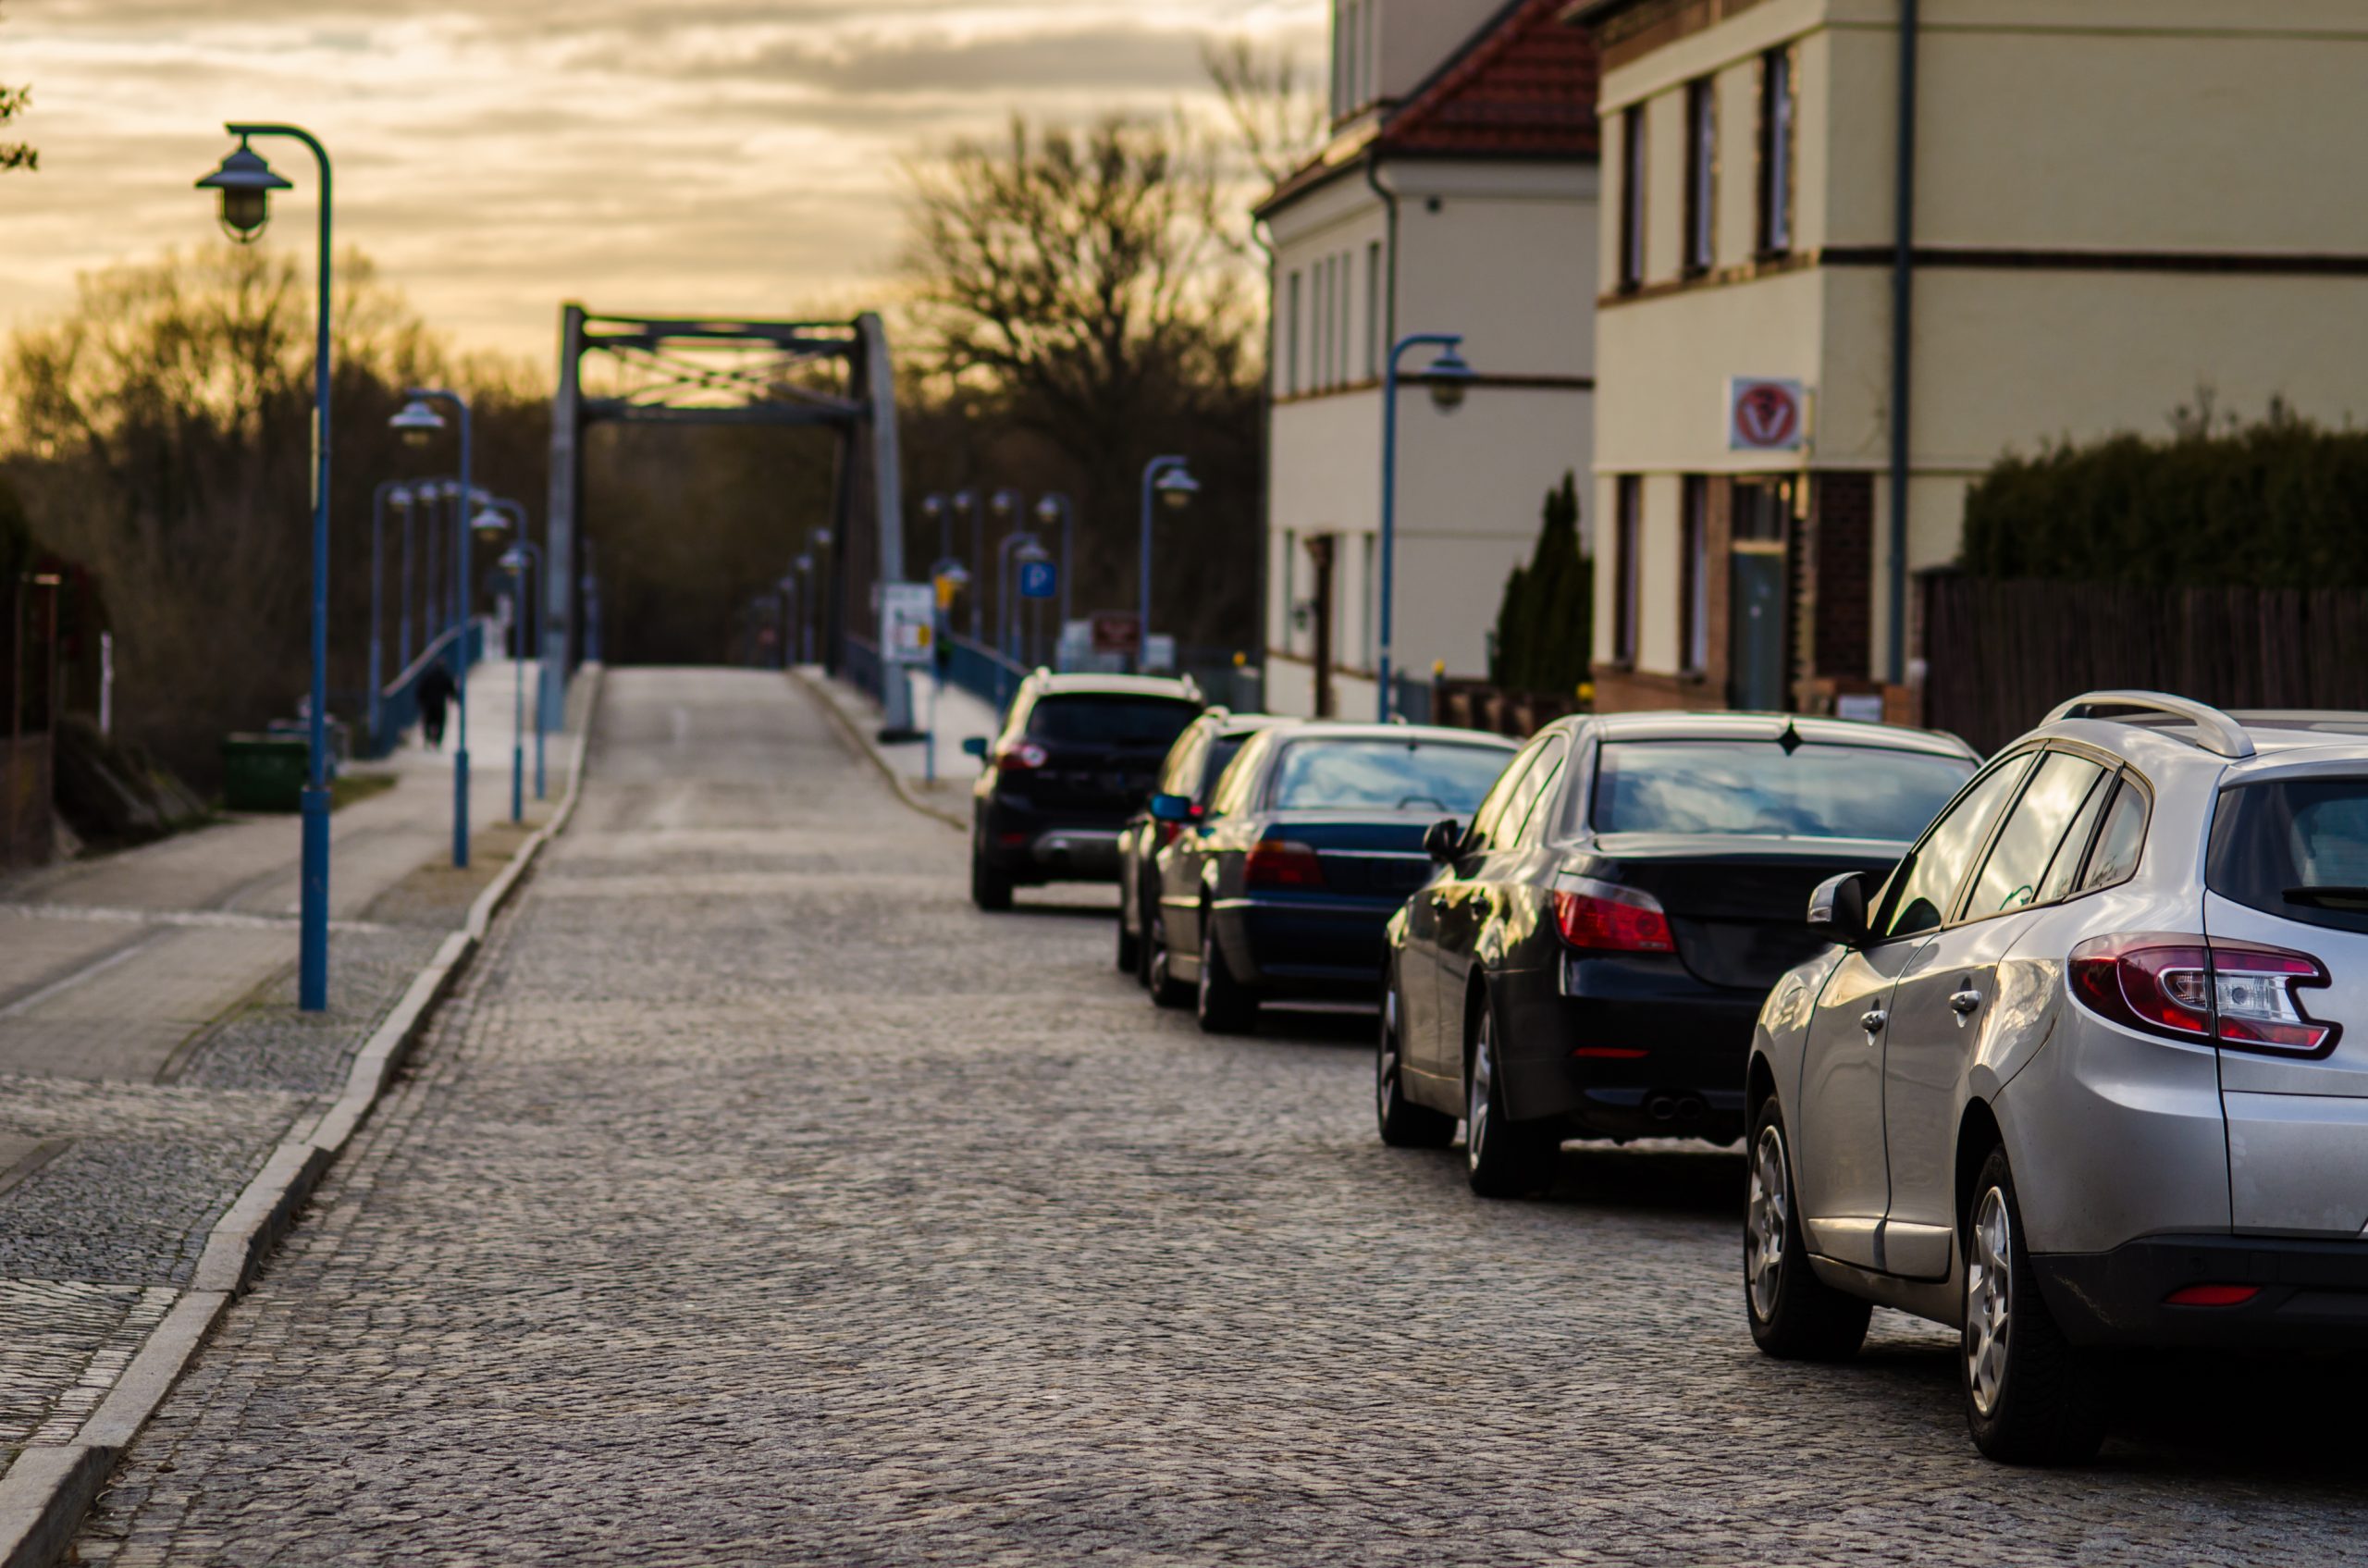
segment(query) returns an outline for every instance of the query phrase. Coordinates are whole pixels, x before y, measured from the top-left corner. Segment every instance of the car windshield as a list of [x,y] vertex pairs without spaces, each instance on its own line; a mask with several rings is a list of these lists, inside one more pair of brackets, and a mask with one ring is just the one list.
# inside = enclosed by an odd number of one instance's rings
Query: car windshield
[[2243,906],[2302,923],[2368,932],[2368,778],[2319,778],[2244,784],[2222,793],[2216,807],[2206,867],[2207,887]]
[[1279,759],[1272,796],[1274,809],[1425,810],[1443,815],[1463,815],[1477,806],[1514,752],[1511,748],[1415,740],[1350,739],[1326,740],[1307,739],[1289,744]]
[[1200,712],[1199,706],[1185,699],[1116,694],[1060,694],[1042,698],[1030,711],[1026,733],[1033,739],[1132,747],[1168,747]]
[[1976,770],[1972,760],[1881,747],[1809,744],[1788,749],[1775,741],[1615,741],[1601,747],[1592,804],[1593,826],[1598,832],[1911,841],[1920,833]]

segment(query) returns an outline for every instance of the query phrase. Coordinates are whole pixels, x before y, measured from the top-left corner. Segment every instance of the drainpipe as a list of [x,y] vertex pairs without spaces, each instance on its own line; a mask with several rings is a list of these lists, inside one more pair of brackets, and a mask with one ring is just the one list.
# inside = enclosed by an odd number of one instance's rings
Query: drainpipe
[[[1254,216],[1249,232],[1251,240],[1264,255],[1269,303],[1264,377],[1260,389],[1259,501],[1260,553],[1256,586],[1258,620],[1252,650],[1259,688],[1255,708],[1264,710],[1269,684],[1268,643],[1272,585],[1272,512],[1274,396],[1276,384],[1277,316],[1276,262],[1273,245],[1262,232],[1265,220]],[[1228,696],[1228,705],[1238,710],[1245,706],[1238,679]],[[1290,606],[1285,605],[1283,623],[1288,629]]]
[[1894,261],[1893,272],[1893,340],[1889,519],[1889,681],[1894,685],[1905,684],[1910,461],[1914,264],[1912,253],[1915,212],[1919,0],[1900,0],[1899,93],[1897,109]]
[[[1400,200],[1398,193],[1384,185],[1379,179],[1381,148],[1378,133],[1365,158],[1363,172],[1366,182],[1387,207],[1384,304],[1385,329],[1379,353],[1387,373],[1394,349],[1399,342],[1398,306]],[[1383,691],[1384,711],[1394,711],[1390,692]],[[1385,373],[1383,395],[1386,400],[1393,395],[1389,389],[1392,377]],[[1385,409],[1385,424],[1395,410]]]

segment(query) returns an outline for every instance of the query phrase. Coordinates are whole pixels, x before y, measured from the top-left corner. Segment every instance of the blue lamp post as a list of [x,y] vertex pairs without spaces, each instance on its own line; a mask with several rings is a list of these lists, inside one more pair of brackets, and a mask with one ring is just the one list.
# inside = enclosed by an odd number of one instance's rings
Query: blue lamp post
[[[408,549],[413,493],[408,485],[399,481],[382,481],[374,491],[371,538],[371,611],[367,669],[367,726],[374,756],[381,741],[383,677],[382,667],[382,607],[383,564],[382,536],[386,507],[391,502],[402,515],[405,549],[404,581],[408,586]],[[408,666],[408,636],[403,638],[403,668]]]
[[401,562],[400,574],[398,632],[398,671],[408,671],[413,659],[413,508],[426,506],[426,486],[415,489],[404,488],[404,500],[398,508],[401,520]]
[[1163,502],[1172,511],[1182,512],[1198,493],[1201,487],[1189,471],[1189,460],[1183,456],[1168,455],[1154,458],[1143,470],[1141,511],[1138,672],[1148,672],[1151,635],[1154,499]]
[[[499,561],[515,577],[521,608],[520,623],[522,634],[525,625],[525,611],[533,584],[540,579],[543,568],[539,547],[524,537],[524,512],[520,507],[521,536]],[[541,702],[535,703],[536,775],[536,799],[545,799],[544,734]],[[523,784],[518,765],[518,748],[513,747],[512,821],[523,821]],[[520,674],[516,685],[517,710],[513,722],[522,733],[524,725],[524,698],[525,658],[515,661]],[[528,647],[541,646],[542,614],[540,605],[534,605],[534,635]],[[517,502],[497,503],[516,506]]]
[[[1019,662],[1015,636],[1018,601],[1018,585],[1013,568],[1016,550],[1020,560],[1048,560],[1034,534],[1019,532],[1007,536],[998,547],[998,651],[1005,661]],[[1002,692],[1005,670],[998,664],[998,690]]]
[[447,490],[448,498],[458,500],[452,537],[455,626],[459,633],[454,660],[458,732],[454,760],[454,804],[452,865],[459,870],[469,866],[469,788],[467,682],[470,651],[466,617],[470,551],[468,509],[477,494],[472,485],[472,424],[469,405],[463,395],[447,389],[408,389],[408,402],[389,423],[408,442],[424,443],[445,427],[445,419],[429,404],[441,401],[452,407],[459,416],[460,475]]
[[1424,374],[1435,407],[1449,414],[1462,406],[1474,372],[1458,352],[1462,337],[1455,334],[1416,334],[1406,337],[1394,346],[1388,358],[1385,387],[1383,463],[1379,542],[1380,568],[1376,671],[1379,719],[1386,723],[1393,713],[1392,646],[1395,508],[1395,469],[1399,382],[1402,357],[1416,347],[1437,347],[1440,351]]
[[921,513],[924,518],[937,525],[939,536],[938,556],[941,560],[952,556],[951,515],[947,498],[941,492],[931,492],[921,501]]
[[1061,548],[1058,561],[1060,578],[1059,587],[1060,619],[1064,628],[1072,618],[1072,586],[1074,504],[1066,493],[1051,491],[1039,499],[1035,511],[1040,525],[1048,530],[1057,523],[1061,531]]
[[330,158],[318,140],[299,127],[265,123],[230,123],[225,129],[240,142],[197,187],[220,191],[222,226],[234,239],[246,243],[259,237],[268,220],[269,194],[293,187],[250,147],[253,137],[278,137],[301,142],[316,159],[320,182],[312,493],[314,513],[308,783],[302,796],[299,1004],[303,1012],[325,1011],[327,1005],[328,883],[330,863],[327,678],[328,613],[333,179]]
[[974,492],[967,488],[956,493],[950,501],[956,514],[969,521],[973,537],[968,565],[973,582],[980,586],[981,594],[974,595],[970,608],[970,639],[975,644],[983,642],[983,618],[982,589],[986,579],[983,539],[984,517]]

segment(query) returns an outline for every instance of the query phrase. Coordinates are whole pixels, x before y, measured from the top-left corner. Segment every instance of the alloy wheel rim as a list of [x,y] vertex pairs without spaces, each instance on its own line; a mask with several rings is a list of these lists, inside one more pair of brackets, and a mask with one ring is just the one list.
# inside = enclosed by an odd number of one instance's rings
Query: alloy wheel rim
[[1376,1107],[1379,1115],[1386,1123],[1390,1113],[1397,1085],[1397,1056],[1395,1028],[1395,995],[1386,995],[1381,1024],[1376,1068]]
[[1196,994],[1204,1012],[1211,992],[1211,973],[1213,966],[1214,940],[1213,933],[1204,931],[1202,940],[1199,969],[1196,983]]
[[1493,1071],[1489,1020],[1485,1011],[1480,1022],[1467,1101],[1466,1133],[1467,1158],[1475,1170],[1482,1162],[1486,1135]]
[[1772,1318],[1781,1287],[1789,1205],[1789,1194],[1781,1134],[1772,1125],[1763,1130],[1757,1143],[1750,1169],[1745,1244],[1746,1278],[1750,1301],[1755,1314],[1763,1323]]
[[2012,1221],[2003,1191],[1993,1185],[1983,1193],[1972,1228],[1967,1278],[1967,1302],[1963,1342],[1967,1385],[1977,1411],[1985,1417],[1993,1413],[2005,1378],[2010,1347]]

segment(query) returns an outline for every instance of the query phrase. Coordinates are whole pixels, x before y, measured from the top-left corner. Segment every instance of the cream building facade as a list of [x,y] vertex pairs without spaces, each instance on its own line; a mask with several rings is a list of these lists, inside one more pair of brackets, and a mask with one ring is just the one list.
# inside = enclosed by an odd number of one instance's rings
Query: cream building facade
[[1507,574],[1534,549],[1546,493],[1567,473],[1591,470],[1593,318],[1567,306],[1597,291],[1593,44],[1561,20],[1562,0],[1349,0],[1335,6],[1332,81],[1335,136],[1325,154],[1269,195],[1258,209],[1272,248],[1273,398],[1267,537],[1266,704],[1277,712],[1368,718],[1377,710],[1383,378],[1389,344],[1413,332],[1460,333],[1476,377],[1460,412],[1440,414],[1419,376],[1431,355],[1409,354],[1400,397],[1392,658],[1402,673],[1480,673]]
[[[2368,414],[2368,143],[2333,132],[2339,112],[2368,99],[2368,6],[2346,0],[1583,0],[1568,12],[1601,50],[1605,188],[1597,322],[1597,689],[1601,707],[1824,707],[1914,674],[1913,573],[1955,560],[1967,488],[2001,454],[2126,430],[2159,434],[2203,389],[2222,409],[2259,414],[2274,397],[2329,424]],[[1739,378],[1799,384],[1805,439],[1797,451],[1735,451],[1731,394]],[[1895,359],[1901,212],[1909,214],[1905,378]],[[1901,202],[1902,126],[1912,127],[1912,191]],[[1903,72],[1903,14],[1914,11],[1913,72]]]

